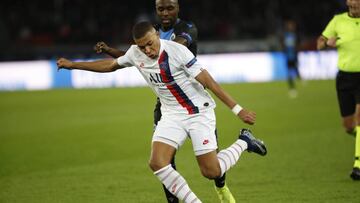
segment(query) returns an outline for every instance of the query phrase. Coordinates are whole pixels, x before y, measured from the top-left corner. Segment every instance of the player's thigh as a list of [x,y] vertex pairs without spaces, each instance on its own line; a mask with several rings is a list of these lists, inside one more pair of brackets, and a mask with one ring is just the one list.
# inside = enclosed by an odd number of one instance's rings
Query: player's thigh
[[169,145],[177,149],[181,146],[182,146],[185,141],[187,137],[187,133],[185,128],[183,127],[184,125],[181,117],[175,116],[163,115],[161,120],[158,123],[153,135],[152,142],[156,142],[155,141],[164,143]]
[[217,156],[217,152],[215,151],[211,151],[211,152],[201,155],[196,156],[197,161],[200,168],[210,168],[217,167],[219,166],[219,162]]
[[154,170],[152,171],[156,171],[170,164],[171,161],[174,155],[175,155],[176,149],[172,146],[162,142],[155,141],[151,143],[153,144],[152,145],[150,159],[149,163],[151,168]]
[[357,78],[357,80],[356,87],[357,87],[355,91],[355,95],[356,107],[355,116],[357,124],[358,125],[360,125],[360,73]]
[[348,118],[355,114],[356,100],[356,79],[351,74],[339,71],[336,78],[336,86],[338,102],[340,110],[341,116],[343,117],[343,121],[344,123],[350,119]]
[[204,176],[211,179],[215,178],[220,176],[221,172],[220,164],[219,163],[216,150],[215,150],[208,153],[196,156],[197,161],[202,174]]
[[215,114],[213,110],[208,111],[200,113],[194,117],[191,121],[187,126],[192,143],[195,154],[197,156],[208,153],[217,149],[216,128],[216,121]]

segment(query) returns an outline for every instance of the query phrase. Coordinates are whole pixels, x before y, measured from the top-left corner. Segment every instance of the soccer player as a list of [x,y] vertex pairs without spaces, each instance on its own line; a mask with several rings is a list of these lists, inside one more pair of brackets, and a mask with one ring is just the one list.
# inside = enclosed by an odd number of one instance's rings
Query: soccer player
[[209,89],[245,123],[250,124],[255,122],[256,114],[243,108],[226,92],[217,84],[211,76],[197,60],[195,56],[184,46],[176,42],[160,39],[159,34],[149,22],[139,22],[133,28],[133,38],[136,44],[131,46],[125,54],[117,59],[109,60],[104,59],[91,62],[73,62],[61,57],[57,62],[58,68],[76,69],[100,72],[110,72],[127,67],[135,66],[161,101],[162,117],[157,126],[153,135],[150,160],[149,164],[154,173],[172,194],[184,202],[201,202],[191,190],[183,177],[175,170],[171,166],[170,162],[176,152],[189,135],[197,161],[203,176],[210,179],[219,178],[237,162],[241,154],[245,150],[265,156],[267,152],[266,148],[262,141],[256,139],[249,130],[242,129],[238,138],[231,146],[217,153],[217,142],[215,133],[216,123],[214,109],[216,104],[205,88]]
[[[198,34],[197,29],[194,23],[182,20],[178,17],[179,13],[179,5],[177,0],[156,0],[155,4],[156,12],[160,22],[154,25],[155,29],[159,31],[161,39],[171,40],[179,43],[185,46],[196,56],[197,54],[197,42]],[[223,176],[214,180],[215,184],[215,189],[220,200],[225,203],[234,203],[235,200],[229,189],[225,183],[226,173]],[[125,55],[125,51],[120,50],[110,47],[104,42],[98,42],[94,48],[97,53],[105,53],[115,58]],[[158,97],[157,100],[154,111],[154,124],[155,128],[161,117],[161,103]],[[168,203],[176,203],[178,202],[177,198],[168,191],[164,185],[164,189]],[[173,158],[171,162],[173,168],[176,170],[175,158]]]
[[336,77],[336,84],[337,96],[342,118],[342,122],[346,132],[356,136],[355,147],[355,160],[352,172],[351,172],[350,177],[354,180],[360,180],[360,98],[360,0],[347,0],[346,3],[349,9],[347,12],[334,16],[318,39],[317,43],[317,47],[319,50],[327,48],[337,48],[339,57],[338,62],[339,71]]
[[296,24],[294,20],[289,19],[285,21],[284,32],[282,38],[283,52],[285,56],[286,60],[288,74],[288,78],[289,94],[290,98],[294,98],[297,97],[297,92],[295,84],[295,80],[296,78],[301,79],[298,68],[298,60],[297,56],[298,52],[297,41]]

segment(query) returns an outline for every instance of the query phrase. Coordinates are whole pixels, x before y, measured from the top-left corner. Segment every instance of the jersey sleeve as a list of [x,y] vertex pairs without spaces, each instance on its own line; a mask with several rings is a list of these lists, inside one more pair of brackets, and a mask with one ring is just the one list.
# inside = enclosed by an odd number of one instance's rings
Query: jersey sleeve
[[338,36],[337,35],[335,27],[336,25],[336,16],[334,16],[330,22],[328,24],[325,29],[322,33],[323,36],[329,39],[329,38],[334,37]]
[[187,43],[187,47],[195,41],[197,41],[198,32],[196,27],[195,24],[191,23],[183,23],[185,24],[175,32],[177,33],[175,33],[177,37],[181,37],[186,39]]
[[185,71],[186,72],[194,78],[203,70],[202,66],[198,61],[197,59],[190,50],[185,47],[185,46],[178,44],[176,49],[180,49],[175,53],[180,53],[182,54],[177,54],[178,59],[180,62],[181,66]]
[[134,64],[132,58],[134,50],[133,51],[134,47],[132,45],[125,54],[125,55],[118,57],[117,60],[118,65],[122,67],[129,67],[134,66]]

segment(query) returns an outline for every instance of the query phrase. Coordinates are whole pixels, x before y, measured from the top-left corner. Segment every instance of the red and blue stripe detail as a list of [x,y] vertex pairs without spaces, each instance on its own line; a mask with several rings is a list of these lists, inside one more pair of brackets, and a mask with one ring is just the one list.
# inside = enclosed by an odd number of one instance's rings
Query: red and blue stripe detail
[[194,114],[199,113],[199,111],[198,107],[193,104],[193,103],[183,91],[175,81],[171,73],[168,58],[168,54],[164,51],[163,51],[160,56],[158,61],[160,69],[160,73],[163,82],[168,84],[166,86],[179,103],[182,106],[187,109],[188,113],[190,114]]

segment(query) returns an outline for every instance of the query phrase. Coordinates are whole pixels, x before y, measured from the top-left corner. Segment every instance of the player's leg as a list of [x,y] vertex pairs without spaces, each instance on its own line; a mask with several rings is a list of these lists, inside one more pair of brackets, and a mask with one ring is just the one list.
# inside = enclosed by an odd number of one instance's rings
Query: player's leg
[[262,141],[258,140],[253,136],[249,130],[243,129],[240,134],[239,139],[236,140],[231,146],[227,148],[222,150],[217,154],[215,150],[208,152],[205,150],[201,150],[195,151],[196,157],[201,171],[204,176],[210,179],[214,179],[221,176],[232,167],[236,164],[240,157],[242,153],[246,150],[250,152],[254,152],[263,156],[266,155],[267,151],[265,146]]
[[293,69],[292,68],[288,68],[288,80],[287,80],[290,91],[291,90],[295,89],[295,85],[293,73]]
[[[154,131],[156,127],[161,118],[162,115],[161,110],[161,104],[159,98],[157,98],[157,100],[154,111]],[[168,203],[177,203],[179,202],[177,198],[172,193],[167,190],[165,185],[163,185],[163,187]],[[171,165],[176,171],[175,158],[175,153],[173,157],[171,160]]]
[[222,171],[221,173],[221,169],[217,155],[217,154],[216,150],[212,151],[211,151],[204,154],[199,154],[195,151],[196,158],[201,172],[203,176],[209,179],[214,179],[218,177],[221,177]]
[[[214,187],[219,199],[221,203],[234,203],[236,202],[230,190],[226,184],[226,174],[225,172],[222,176],[214,179],[215,187]],[[216,140],[218,144],[218,132],[216,128],[215,130]],[[216,149],[217,153],[219,152],[219,149]]]
[[337,95],[343,126],[348,134],[356,135],[355,146],[355,160],[354,167],[350,175],[352,179],[356,180],[360,180],[360,168],[357,167],[359,163],[358,157],[359,155],[358,145],[359,125],[359,119],[360,115],[359,111],[360,95],[360,90],[358,86],[359,82],[359,75],[355,75],[351,73],[347,73],[339,71],[336,78],[336,85]]
[[297,92],[295,84],[295,73],[296,75],[294,67],[292,64],[292,62],[288,62],[288,78],[287,80],[289,88],[289,94],[290,98],[296,98],[297,96]]
[[[226,178],[226,174],[222,175],[224,176],[214,179],[214,181],[216,188],[220,189],[224,187],[225,185]],[[218,143],[218,132],[216,128],[215,130],[215,134],[217,143]],[[219,150],[219,149],[216,150],[218,154]]]
[[355,99],[356,97],[356,109],[355,113],[356,125],[355,132],[356,130],[355,147],[355,157],[354,166],[352,171],[350,175],[353,180],[360,180],[360,87],[359,87],[356,92]]
[[350,175],[353,180],[360,180],[360,104],[357,104],[356,107],[356,116],[357,124],[356,129],[355,154],[355,160],[353,169]]
[[[201,113],[193,118],[193,120],[186,126],[188,127],[194,150],[202,175],[207,178],[212,179],[216,179],[223,178],[226,171],[237,162],[241,154],[244,150],[248,149],[248,145],[246,141],[239,139],[235,141],[235,143],[228,148],[220,151],[221,152],[217,153],[217,140],[215,132],[215,126],[216,122],[215,115],[213,111],[209,111],[207,112]],[[221,202],[236,202],[232,195],[229,189],[224,185],[221,189],[221,193],[225,195],[219,195]],[[252,138],[251,140],[246,137],[249,143],[249,146],[253,148],[252,145]]]
[[197,146],[198,151],[194,147],[196,157],[201,171],[204,176],[210,179],[214,179],[221,176],[232,167],[237,163],[241,155],[245,150],[256,153],[263,156],[266,155],[267,151],[265,146],[263,142],[255,138],[250,131],[246,129],[242,129],[240,133],[239,137],[232,145],[227,148],[222,150],[217,154],[215,150],[213,151],[201,149],[201,147]]
[[[249,144],[244,140],[238,139],[229,147],[223,150],[218,153],[214,150],[206,153],[206,150],[195,151],[195,153],[202,175],[207,178],[211,179],[215,179],[224,176],[225,172],[229,170],[233,166],[237,163],[243,151],[247,149],[249,150],[248,146],[251,146],[252,150],[254,147],[252,141],[248,139]],[[226,185],[221,188],[217,190],[219,198],[222,203],[234,203],[236,202],[228,187]],[[265,151],[266,154],[266,148]]]
[[353,93],[353,86],[354,86],[351,78],[349,74],[339,71],[339,72],[336,77],[336,87],[338,103],[342,119],[342,124],[346,132],[351,135],[355,135],[356,133],[356,122],[355,117],[356,103],[355,96]]
[[[223,186],[219,187],[220,186],[215,185],[215,187],[214,187],[218,197],[221,203],[236,203],[236,201],[230,190],[226,184],[225,185],[225,180]],[[226,172],[222,177],[218,178],[217,178],[214,180],[225,178]]]
[[296,76],[298,80],[302,80],[302,78],[300,74],[298,65],[296,64],[295,68]]
[[[169,191],[164,184],[162,185],[166,196],[166,198],[168,202],[169,203],[177,203],[179,202],[178,198]],[[175,170],[176,170],[175,159],[175,153],[171,160],[171,164],[170,162],[172,168]]]
[[170,162],[175,153],[176,149],[172,146],[165,143],[154,141],[152,144],[151,156],[149,164],[154,173],[158,178],[165,186],[168,190],[178,198],[186,202],[200,202],[200,201],[193,192],[192,192],[184,178],[175,170],[171,166]]
[[[235,165],[243,151],[246,150],[257,153],[262,155],[266,155],[266,149],[263,143],[254,137],[249,130],[243,129],[240,133],[239,138],[229,147],[218,152],[216,152],[217,146],[217,142],[215,133],[215,129],[216,123],[215,114],[213,110],[209,110],[209,111],[201,113],[195,116],[190,120],[188,125],[186,125],[189,130],[190,135],[194,151],[198,161],[201,171],[204,176],[208,178],[213,179],[220,177],[231,167]],[[221,170],[219,174],[219,166]]]
[[342,123],[345,130],[347,134],[354,136],[356,136],[356,124],[354,114],[351,115],[342,117]]
[[188,185],[184,178],[173,168],[172,168],[170,163],[178,148],[184,143],[187,138],[187,133],[183,127],[182,120],[183,116],[177,116],[163,115],[157,126],[152,139],[152,145],[150,162],[150,166],[154,173],[165,186],[167,190],[171,193],[177,198],[186,202],[201,202],[191,190]]

